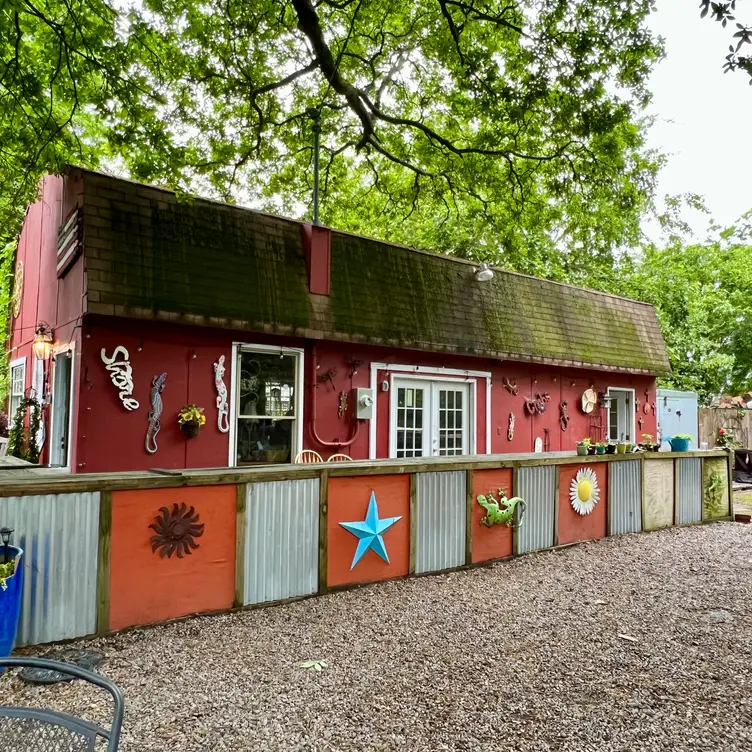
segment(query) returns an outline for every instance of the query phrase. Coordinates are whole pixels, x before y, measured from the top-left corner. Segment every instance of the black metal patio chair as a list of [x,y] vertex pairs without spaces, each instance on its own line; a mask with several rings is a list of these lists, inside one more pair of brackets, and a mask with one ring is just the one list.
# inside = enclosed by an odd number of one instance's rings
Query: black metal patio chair
[[124,712],[124,700],[121,690],[110,680],[74,665],[40,658],[12,657],[0,659],[0,667],[28,667],[53,670],[80,679],[104,689],[112,696],[114,703],[112,722],[109,730],[78,717],[44,708],[6,706],[0,704],[0,749],[4,752],[96,752],[117,752]]

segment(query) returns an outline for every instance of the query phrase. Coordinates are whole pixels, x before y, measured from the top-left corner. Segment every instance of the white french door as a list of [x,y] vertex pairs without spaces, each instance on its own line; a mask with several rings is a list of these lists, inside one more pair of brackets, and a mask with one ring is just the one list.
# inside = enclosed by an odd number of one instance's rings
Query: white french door
[[469,384],[444,380],[436,381],[401,378],[395,378],[392,387],[391,414],[390,457],[405,458],[428,456],[455,456],[471,453],[471,429],[473,425]]

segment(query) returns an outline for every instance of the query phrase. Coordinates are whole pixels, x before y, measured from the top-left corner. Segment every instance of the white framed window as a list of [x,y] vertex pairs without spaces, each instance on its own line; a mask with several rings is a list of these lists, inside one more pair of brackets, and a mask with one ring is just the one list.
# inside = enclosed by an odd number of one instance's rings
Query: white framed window
[[607,391],[611,398],[608,416],[608,440],[619,442],[635,442],[635,389],[617,388],[609,387]]
[[408,458],[426,456],[457,456],[475,453],[476,441],[476,380],[458,379],[434,379],[418,376],[401,376],[394,374],[392,378],[390,406],[390,458]]
[[233,366],[231,382],[232,410],[230,453],[230,465],[250,465],[292,462],[302,446],[303,392],[303,351],[299,349],[251,345],[236,343],[233,347]]
[[17,409],[24,397],[25,393],[26,365],[26,358],[24,357],[12,361],[10,365],[10,388],[8,414],[9,422],[13,421]]

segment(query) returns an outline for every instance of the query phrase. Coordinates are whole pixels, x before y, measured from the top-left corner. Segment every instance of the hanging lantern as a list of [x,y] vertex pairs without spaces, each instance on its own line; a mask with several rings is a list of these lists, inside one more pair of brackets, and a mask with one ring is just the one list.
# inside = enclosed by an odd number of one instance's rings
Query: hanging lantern
[[52,332],[48,325],[43,323],[38,323],[33,342],[33,350],[37,358],[41,360],[49,360],[52,353],[53,339]]

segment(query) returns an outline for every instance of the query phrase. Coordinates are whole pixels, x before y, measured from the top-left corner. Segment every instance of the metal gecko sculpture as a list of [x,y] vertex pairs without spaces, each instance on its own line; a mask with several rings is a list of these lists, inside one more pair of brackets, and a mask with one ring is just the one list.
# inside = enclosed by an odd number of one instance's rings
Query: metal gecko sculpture
[[217,425],[220,432],[225,433],[229,432],[229,408],[227,402],[227,389],[224,383],[223,378],[225,371],[224,363],[225,361],[225,356],[221,355],[216,363],[213,364],[215,379],[215,387],[217,392],[216,405],[218,409]]
[[570,420],[568,414],[567,410],[568,402],[564,400],[560,402],[560,427],[562,431],[566,431]]
[[161,428],[160,419],[163,408],[163,404],[161,394],[164,388],[167,374],[164,371],[160,376],[156,376],[152,379],[151,402],[152,408],[148,415],[149,426],[146,433],[145,444],[146,451],[150,454],[156,453],[158,449],[156,438]]
[[515,423],[515,417],[514,413],[510,412],[509,415],[509,420],[507,436],[508,441],[512,441],[514,437]]
[[488,527],[498,524],[503,524],[509,527],[513,526],[515,511],[518,505],[521,505],[521,509],[518,522],[516,526],[517,528],[521,527],[526,509],[526,502],[520,497],[507,498],[503,488],[498,488],[499,500],[495,498],[492,491],[485,495],[478,495],[477,500],[481,507],[485,508],[486,514],[480,521],[481,525]]

